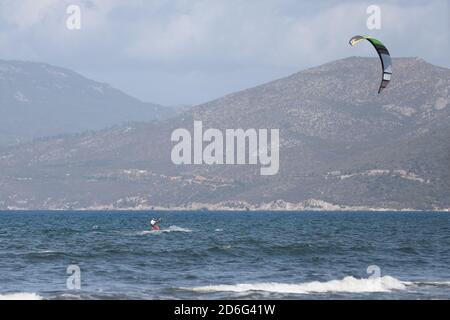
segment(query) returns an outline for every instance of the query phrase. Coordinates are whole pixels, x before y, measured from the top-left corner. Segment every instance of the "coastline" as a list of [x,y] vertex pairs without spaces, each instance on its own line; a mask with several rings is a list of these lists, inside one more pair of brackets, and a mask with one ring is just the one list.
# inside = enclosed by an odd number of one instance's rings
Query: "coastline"
[[117,206],[113,204],[88,206],[90,207],[54,206],[46,208],[36,208],[8,207],[0,210],[5,212],[10,211],[175,211],[179,212],[188,211],[231,211],[254,212],[260,211],[287,212],[304,212],[308,211],[329,212],[335,212],[339,211],[346,212],[364,211],[373,212],[450,212],[450,208],[437,208],[429,209],[407,208],[377,207],[370,207],[361,205],[357,206],[342,205],[330,203],[322,200],[313,199],[309,199],[298,203],[294,203],[280,200],[259,204],[253,204],[243,201],[232,201],[220,202],[215,204],[194,202],[183,206],[163,206],[143,204],[139,204],[135,206],[123,207]]

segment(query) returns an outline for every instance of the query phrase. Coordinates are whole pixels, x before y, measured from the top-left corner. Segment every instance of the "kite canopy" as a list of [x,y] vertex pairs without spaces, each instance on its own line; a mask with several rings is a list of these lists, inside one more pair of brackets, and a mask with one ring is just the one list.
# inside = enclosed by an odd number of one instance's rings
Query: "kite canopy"
[[362,36],[358,35],[351,38],[349,42],[351,46],[353,46],[362,41],[365,40],[369,41],[373,45],[377,52],[380,58],[382,65],[382,70],[383,72],[381,84],[378,93],[380,93],[386,87],[391,79],[392,71],[392,63],[391,59],[390,54],[386,47],[378,40],[369,36]]

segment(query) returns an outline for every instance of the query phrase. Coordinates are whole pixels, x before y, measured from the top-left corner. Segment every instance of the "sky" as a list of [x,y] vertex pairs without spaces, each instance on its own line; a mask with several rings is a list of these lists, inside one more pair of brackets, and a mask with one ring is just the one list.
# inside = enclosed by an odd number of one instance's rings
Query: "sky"
[[[350,37],[357,34],[367,34],[381,39],[394,57],[420,57],[431,63],[450,68],[450,0],[362,1],[323,0],[311,2],[292,0],[70,0],[0,0],[0,59],[8,59],[44,62],[74,70],[94,80],[108,83],[144,101],[168,105],[199,104],[227,94],[283,77],[299,71],[331,61],[351,56],[377,56],[369,44],[351,47],[347,44]],[[77,5],[80,9],[81,29],[73,30],[67,29],[67,19],[71,17],[66,11],[69,5]],[[381,29],[369,31],[367,9],[371,4],[380,7]]]

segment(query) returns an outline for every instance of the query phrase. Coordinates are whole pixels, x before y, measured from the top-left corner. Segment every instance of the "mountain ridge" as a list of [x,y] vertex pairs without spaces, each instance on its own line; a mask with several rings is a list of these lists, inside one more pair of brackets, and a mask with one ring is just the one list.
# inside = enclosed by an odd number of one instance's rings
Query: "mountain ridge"
[[143,102],[116,89],[107,84],[92,80],[74,71],[44,63],[14,60],[0,60],[0,111],[2,115],[0,119],[0,145],[7,145],[19,143],[39,137],[48,136],[64,133],[75,133],[87,130],[101,129],[105,127],[130,121],[144,121],[157,120],[172,116],[177,113],[170,107],[165,107],[155,104]]
[[[4,170],[0,174],[0,208],[59,209],[107,208],[111,209],[152,208],[225,208],[224,204],[254,210],[261,208],[303,210],[311,207],[309,203],[323,203],[323,209],[349,210],[353,208],[434,210],[450,208],[450,145],[450,102],[450,70],[432,65],[416,58],[394,58],[394,75],[391,84],[381,95],[376,94],[380,79],[379,60],[369,58],[348,58],[313,68],[252,88],[237,92],[196,107],[169,120],[149,124],[139,123],[92,132],[47,139],[0,151],[0,164]],[[259,166],[174,166],[170,160],[170,133],[178,127],[192,130],[193,120],[202,120],[205,128],[280,128],[280,171],[275,177],[259,176]]]

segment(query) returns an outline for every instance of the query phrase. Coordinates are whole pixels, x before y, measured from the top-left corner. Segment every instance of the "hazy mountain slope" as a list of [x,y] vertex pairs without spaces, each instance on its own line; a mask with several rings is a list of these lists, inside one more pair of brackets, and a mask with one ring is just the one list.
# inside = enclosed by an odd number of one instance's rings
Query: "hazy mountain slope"
[[58,134],[105,128],[105,127],[130,121],[143,121],[164,118],[176,112],[170,108],[142,102],[108,85],[90,80],[70,70],[39,63],[0,60],[0,145],[10,144],[28,140],[33,138]]
[[[379,60],[366,58],[349,58],[310,69],[270,83],[230,95],[195,108],[173,119],[158,123],[121,126],[96,132],[47,139],[4,150],[0,154],[0,208],[79,208],[105,206],[117,208],[163,206],[190,206],[196,203],[241,205],[246,206],[271,203],[274,208],[285,206],[284,202],[321,204],[311,198],[340,205],[419,209],[450,208],[450,70],[434,66],[416,58],[394,59],[394,77],[388,89],[377,96],[380,74]],[[273,176],[259,176],[259,166],[192,166],[174,166],[170,159],[171,148],[170,135],[175,128],[192,128],[194,120],[203,120],[205,128],[280,128],[280,174]]]

